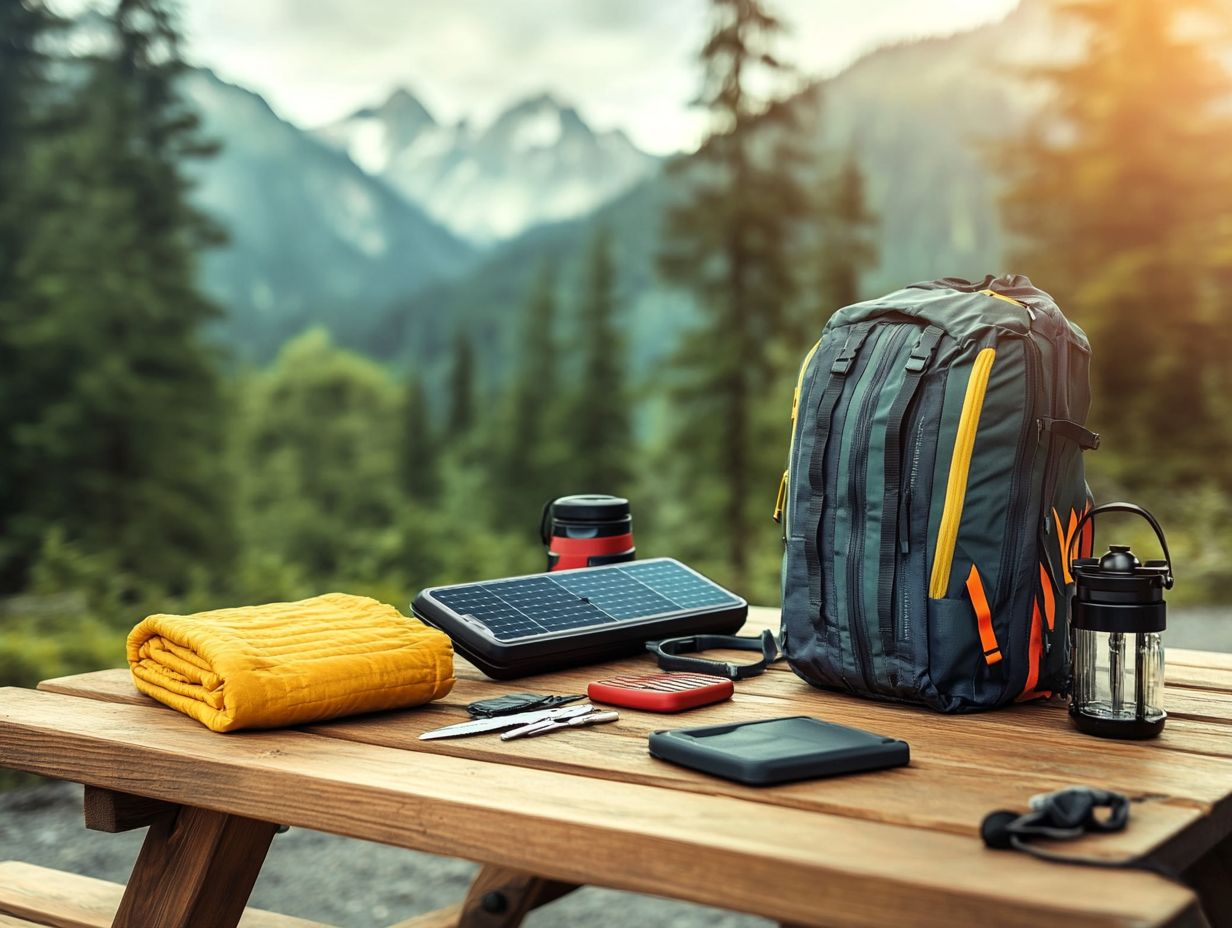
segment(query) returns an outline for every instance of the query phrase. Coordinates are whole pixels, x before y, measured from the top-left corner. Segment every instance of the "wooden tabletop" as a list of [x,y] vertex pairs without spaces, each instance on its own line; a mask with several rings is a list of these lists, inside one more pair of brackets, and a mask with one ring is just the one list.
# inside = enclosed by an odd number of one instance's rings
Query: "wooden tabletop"
[[[1153,873],[1049,864],[1015,853],[985,850],[977,836],[981,818],[995,808],[1023,809],[1031,795],[1081,783],[1118,790],[1136,799],[1127,831],[1066,844],[1066,852],[1112,859],[1147,853],[1177,871],[1190,866],[1232,832],[1232,655],[1170,650],[1167,656],[1167,728],[1150,743],[1100,741],[1073,731],[1062,704],[1028,705],[973,716],[942,716],[923,709],[886,705],[813,689],[780,664],[761,676],[738,683],[733,700],[673,717],[622,709],[618,723],[504,743],[494,736],[420,742],[423,731],[466,719],[466,703],[503,692],[583,693],[586,682],[620,671],[654,669],[649,656],[497,684],[460,659],[457,686],[448,698],[431,706],[284,731],[218,735],[135,692],[126,670],[107,671],[45,681],[39,691],[0,689],[0,765],[171,802],[499,865],[571,883],[601,885],[697,901],[803,925],[879,926],[901,922],[919,925],[1149,925],[1201,923],[1190,890]],[[650,758],[646,736],[654,729],[806,714],[909,741],[910,767],[766,788],[745,787]],[[753,609],[745,633],[778,625],[777,610]]]

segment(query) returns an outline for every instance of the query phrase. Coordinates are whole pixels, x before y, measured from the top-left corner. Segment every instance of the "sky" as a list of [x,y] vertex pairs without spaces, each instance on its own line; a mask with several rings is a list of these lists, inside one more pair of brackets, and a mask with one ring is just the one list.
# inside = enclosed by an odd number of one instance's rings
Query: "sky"
[[[282,117],[307,128],[321,125],[384,99],[395,86],[406,86],[441,121],[489,121],[511,102],[546,91],[575,106],[596,129],[621,128],[643,149],[662,154],[694,147],[703,133],[703,116],[688,106],[697,89],[696,54],[707,34],[706,0],[253,0],[180,0],[189,60],[213,68],[221,77],[260,93]],[[1018,0],[771,0],[770,7],[793,27],[779,52],[808,76],[828,76],[876,46],[904,38],[958,31],[1003,16]]]

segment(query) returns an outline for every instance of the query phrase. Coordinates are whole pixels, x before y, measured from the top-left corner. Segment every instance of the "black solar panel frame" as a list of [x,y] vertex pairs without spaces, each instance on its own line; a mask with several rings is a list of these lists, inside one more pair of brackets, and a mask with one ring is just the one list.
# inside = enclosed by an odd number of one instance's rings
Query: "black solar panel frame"
[[[626,563],[430,588],[419,593],[412,605],[413,614],[450,635],[456,650],[488,675],[497,679],[510,679],[534,673],[619,657],[642,650],[645,642],[674,636],[709,633],[728,634],[737,631],[747,616],[747,602],[673,558],[654,558]],[[465,596],[483,597],[485,592],[540,588],[545,596],[554,596],[553,588],[543,583],[578,587],[578,581],[593,579],[600,588],[610,575],[602,572],[634,569],[635,573],[656,572],[655,564],[706,586],[731,599],[702,606],[693,606],[631,618],[620,618],[580,627],[549,629],[517,637],[499,637],[484,623],[454,607],[465,605]],[[513,625],[530,624],[512,616]]]

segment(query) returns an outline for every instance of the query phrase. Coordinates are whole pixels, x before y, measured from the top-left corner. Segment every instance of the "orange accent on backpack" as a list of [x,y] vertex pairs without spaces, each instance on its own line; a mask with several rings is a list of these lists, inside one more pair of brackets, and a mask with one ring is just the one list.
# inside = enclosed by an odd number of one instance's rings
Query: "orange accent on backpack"
[[1035,687],[1038,681],[1040,662],[1043,650],[1042,633],[1042,624],[1038,598],[1033,603],[1031,626],[1029,644],[1029,665],[1028,676],[1022,692],[1016,699],[1017,703],[1038,698],[1047,698],[1052,694],[1048,691],[1035,691]]
[[1043,563],[1039,567],[1040,581],[1044,604],[1044,615],[1049,631],[1054,630],[1055,618],[1055,596],[1051,580]]
[[1073,581],[1069,563],[1070,547],[1074,539],[1074,533],[1077,526],[1078,514],[1071,508],[1068,528],[1063,524],[1057,510],[1052,507],[1053,521],[1060,549],[1062,573],[1066,586],[1072,585]]
[[990,667],[1004,659],[997,641],[987,598],[978,570],[973,563],[966,582],[966,587],[976,615],[981,644],[986,662]]
[[[1089,520],[1084,524],[1079,545],[1079,556],[1084,558],[1093,557],[1094,539],[1094,522]],[[1083,512],[1084,517],[1090,511],[1092,504],[1089,500],[1084,507]]]

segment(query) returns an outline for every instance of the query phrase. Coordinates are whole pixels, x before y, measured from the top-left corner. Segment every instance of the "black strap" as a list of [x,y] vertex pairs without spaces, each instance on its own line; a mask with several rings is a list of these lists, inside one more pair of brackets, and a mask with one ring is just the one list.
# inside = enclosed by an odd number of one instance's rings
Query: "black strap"
[[[766,628],[759,636],[749,637],[710,634],[689,636],[647,643],[645,648],[656,656],[660,668],[664,670],[693,672],[720,676],[735,681],[761,674],[770,664],[780,659],[781,655],[773,632]],[[694,657],[679,656],[686,653],[703,651],[717,648],[762,652],[762,660],[745,664],[738,664]]]
[[1100,445],[1100,435],[1071,420],[1046,417],[1041,417],[1036,420],[1038,432],[1048,432],[1076,443],[1082,450],[1096,450]]
[[872,327],[872,323],[863,323],[853,329],[832,364],[826,388],[818,402],[815,444],[810,459],[808,475],[810,490],[805,527],[805,553],[809,584],[810,608],[821,609],[821,568],[818,536],[824,497],[824,466],[832,416],[839,397],[860,350]]
[[[902,431],[907,414],[943,332],[940,328],[930,325],[921,332],[908,360],[902,386],[887,416],[884,462],[884,490],[880,541],[879,582],[877,601],[878,620],[884,655],[894,651],[893,596],[894,571],[898,532],[886,532],[887,526],[897,522],[902,466],[900,459],[902,448]],[[894,511],[893,521],[886,515]]]

